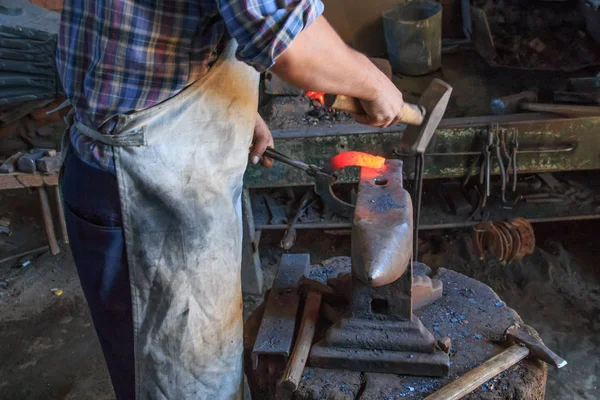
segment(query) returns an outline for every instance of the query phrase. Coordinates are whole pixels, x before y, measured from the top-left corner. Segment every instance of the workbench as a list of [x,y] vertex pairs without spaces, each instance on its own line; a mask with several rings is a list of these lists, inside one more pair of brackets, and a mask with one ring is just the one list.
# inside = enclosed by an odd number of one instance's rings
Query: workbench
[[[531,204],[519,203],[515,208],[500,201],[500,185],[495,183],[485,216],[454,215],[443,209],[434,185],[441,180],[462,180],[469,174],[473,175],[471,182],[479,178],[479,166],[475,161],[481,153],[490,130],[512,133],[518,132],[519,145],[518,160],[518,176],[520,180],[528,175],[540,173],[575,172],[583,173],[583,184],[595,183],[591,189],[600,194],[600,182],[592,182],[584,172],[600,169],[600,117],[566,118],[555,115],[536,113],[522,113],[499,116],[488,115],[490,99],[537,87],[541,89],[540,101],[551,102],[552,91],[562,89],[567,78],[590,75],[590,72],[522,71],[491,67],[474,52],[467,51],[462,53],[443,55],[443,68],[436,73],[422,77],[393,76],[394,82],[402,91],[406,100],[414,103],[433,78],[439,78],[449,83],[454,89],[445,117],[441,122],[425,154],[423,203],[419,229],[449,229],[472,226],[484,220],[501,220],[520,217],[535,223],[600,218],[597,201],[570,203]],[[406,126],[402,124],[384,129],[373,128],[353,123],[333,123],[303,124],[283,129],[271,126],[276,149],[309,164],[324,166],[333,155],[349,150],[360,151],[388,158],[399,158],[404,161],[405,187],[411,190],[415,162],[414,157],[400,155],[399,146]],[[248,239],[244,243],[243,283],[246,292],[258,293],[262,292],[262,279],[257,251],[261,230],[285,230],[288,226],[286,222],[274,223],[272,214],[261,198],[276,193],[286,193],[294,189],[298,200],[302,191],[311,190],[315,181],[300,170],[275,162],[271,168],[250,165],[245,173],[244,210],[245,231]],[[297,222],[294,229],[350,229],[351,221],[347,218],[329,217]],[[333,189],[346,192],[346,201],[350,201],[352,188],[358,181],[358,168],[349,168],[338,173],[338,180]],[[491,173],[497,181],[500,170],[498,163],[492,158]],[[291,206],[291,215],[286,216],[291,219],[296,211]],[[281,203],[294,201],[286,198]]]
[[[294,400],[355,399],[367,400],[408,398],[421,399],[462,375],[504,349],[498,344],[505,330],[514,323],[518,323],[535,336],[540,337],[533,329],[525,325],[515,311],[508,307],[487,285],[448,269],[440,269],[434,276],[444,284],[444,295],[440,300],[415,312],[426,328],[438,339],[449,336],[452,341],[450,375],[444,378],[429,378],[367,373],[306,367]],[[488,382],[463,399],[470,400],[481,399],[488,400],[512,399],[531,400],[543,400],[547,375],[547,364],[527,359],[522,361]],[[259,364],[257,370],[253,369],[250,357],[264,310],[261,305],[249,316],[244,329],[245,369],[253,399],[274,399],[275,385],[284,367],[275,361],[269,365]],[[327,275],[333,269],[350,273],[350,258],[338,257],[311,267],[311,277]],[[328,325],[321,316],[314,342],[320,340]]]
[[64,243],[68,243],[68,237],[64,215],[64,211],[63,204],[58,186],[58,172],[43,174],[38,172],[34,173],[17,173],[0,174],[0,190],[21,189],[35,189],[39,196],[43,220],[51,254],[55,255],[60,253],[60,249],[54,226],[54,219],[52,213],[48,192],[48,187],[52,193],[57,210],[57,217],[60,228],[60,235]]

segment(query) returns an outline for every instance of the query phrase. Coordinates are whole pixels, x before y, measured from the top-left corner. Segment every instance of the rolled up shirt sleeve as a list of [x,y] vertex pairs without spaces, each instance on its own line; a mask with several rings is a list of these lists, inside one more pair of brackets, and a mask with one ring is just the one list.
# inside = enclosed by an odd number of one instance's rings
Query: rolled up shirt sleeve
[[275,59],[285,51],[297,35],[323,13],[324,6],[321,0],[217,0],[221,15],[231,36],[238,41],[237,58],[252,66],[260,72],[267,70],[275,64]]

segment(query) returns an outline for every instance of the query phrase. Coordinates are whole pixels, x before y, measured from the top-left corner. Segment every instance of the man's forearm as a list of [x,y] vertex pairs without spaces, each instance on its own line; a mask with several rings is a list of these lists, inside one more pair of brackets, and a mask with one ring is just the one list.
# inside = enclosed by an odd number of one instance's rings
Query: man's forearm
[[389,83],[388,78],[370,62],[367,57],[348,47],[337,34],[322,15],[296,37],[288,49],[278,58],[271,70],[281,78],[290,83],[305,90],[316,91],[351,96],[366,100],[373,100],[377,98],[379,89]]

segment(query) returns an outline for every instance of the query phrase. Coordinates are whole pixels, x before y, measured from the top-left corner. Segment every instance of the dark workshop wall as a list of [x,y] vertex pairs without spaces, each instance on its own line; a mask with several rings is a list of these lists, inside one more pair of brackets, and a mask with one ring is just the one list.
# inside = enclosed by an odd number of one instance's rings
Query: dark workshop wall
[[[325,5],[325,16],[344,41],[354,48],[370,56],[381,57],[387,53],[383,31],[381,13],[399,4],[414,0],[323,0]],[[461,25],[460,0],[441,0],[443,7],[443,38],[462,38]]]

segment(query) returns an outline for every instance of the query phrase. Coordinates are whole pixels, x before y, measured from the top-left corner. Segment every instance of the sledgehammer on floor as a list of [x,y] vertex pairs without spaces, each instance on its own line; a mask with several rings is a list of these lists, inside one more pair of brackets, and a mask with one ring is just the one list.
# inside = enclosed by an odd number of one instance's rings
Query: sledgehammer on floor
[[505,335],[505,340],[510,343],[514,343],[512,346],[467,373],[456,380],[450,383],[431,395],[425,398],[425,400],[456,400],[461,398],[474,390],[481,385],[520,361],[530,355],[540,360],[561,369],[568,362],[561,358],[546,346],[539,340],[528,334],[517,325],[513,325],[506,330]]

